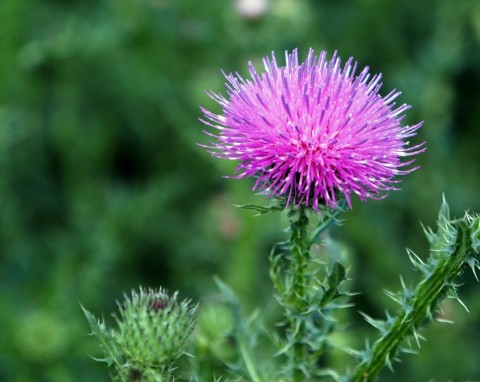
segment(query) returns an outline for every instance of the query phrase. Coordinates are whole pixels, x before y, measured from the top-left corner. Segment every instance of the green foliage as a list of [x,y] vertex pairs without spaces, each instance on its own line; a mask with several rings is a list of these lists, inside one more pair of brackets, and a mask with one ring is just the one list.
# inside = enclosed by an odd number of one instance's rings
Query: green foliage
[[285,338],[281,340],[281,349],[279,353],[287,357],[283,362],[282,377],[292,381],[317,380],[315,378],[332,372],[319,366],[325,352],[333,347],[330,337],[335,327],[336,314],[339,309],[351,306],[341,301],[350,295],[342,292],[341,284],[346,280],[346,270],[337,260],[332,264],[323,282],[319,278],[320,270],[326,267],[311,255],[311,247],[313,243],[319,241],[320,233],[324,231],[332,222],[336,222],[339,214],[344,211],[340,206],[336,209],[332,209],[320,214],[320,219],[315,228],[311,230],[309,215],[315,215],[303,207],[297,208],[291,207],[287,213],[290,224],[290,239],[275,246],[271,254],[271,277],[277,293],[277,299],[284,310],[286,320],[283,324],[286,330]]
[[[444,191],[457,215],[468,204],[474,211],[480,211],[478,165],[480,61],[480,7],[477,0],[443,0],[388,2],[377,0],[329,1],[303,0],[271,0],[266,15],[253,21],[236,12],[233,1],[167,0],[1,0],[0,11],[0,237],[0,381],[107,381],[107,371],[86,357],[98,350],[92,337],[85,336],[86,324],[77,303],[81,301],[94,313],[112,310],[120,292],[141,285],[162,285],[196,299],[217,292],[211,275],[219,274],[245,302],[246,308],[268,304],[271,294],[266,253],[273,243],[282,239],[274,216],[255,217],[231,207],[232,203],[259,204],[258,198],[252,197],[248,183],[220,179],[234,164],[219,164],[194,145],[209,139],[201,134],[198,105],[211,106],[204,89],[222,90],[220,70],[246,72],[247,59],[259,64],[262,56],[298,46],[304,57],[308,48],[337,50],[344,60],[350,56],[384,74],[385,92],[396,86],[403,92],[400,102],[412,103],[411,121],[425,120],[418,141],[428,141],[428,151],[418,159],[422,168],[402,183],[403,190],[378,203],[355,203],[343,227],[341,241],[347,244],[354,290],[365,291],[354,299],[358,309],[379,317],[383,310],[382,289],[396,287],[390,271],[407,274],[411,266],[406,256],[400,256],[405,245],[427,251],[423,236],[416,232],[416,222],[434,214],[440,194]],[[447,305],[446,318],[456,321],[447,335],[459,348],[454,354],[440,342],[442,328],[433,323],[426,331],[427,342],[420,357],[406,357],[395,373],[382,375],[383,381],[438,380],[466,380],[480,374],[480,367],[476,353],[480,304],[475,288],[466,283],[461,296],[473,313],[465,317],[456,305]],[[360,316],[352,315],[356,325],[362,325]]]
[[[295,382],[316,381],[325,376],[332,376],[336,381],[368,382],[377,380],[379,373],[386,367],[393,369],[393,361],[398,360],[401,353],[418,353],[413,347],[413,343],[420,347],[420,341],[426,339],[419,333],[425,324],[434,320],[449,322],[443,318],[442,302],[448,297],[454,298],[466,308],[457,293],[458,285],[455,280],[470,266],[476,278],[475,269],[480,269],[480,217],[466,214],[463,219],[451,220],[448,204],[444,199],[438,216],[437,232],[424,228],[430,247],[430,254],[425,262],[412,251],[408,251],[412,264],[422,275],[415,288],[408,288],[401,277],[402,289],[398,294],[386,291],[387,295],[401,307],[397,315],[392,315],[386,311],[386,320],[378,320],[362,313],[368,323],[381,334],[371,347],[368,341],[365,350],[344,349],[357,357],[358,363],[352,371],[342,376],[326,357],[335,347],[332,337],[342,327],[337,325],[340,309],[353,306],[345,301],[354,295],[345,291],[346,270],[339,261],[334,261],[327,273],[323,282],[319,281],[319,270],[326,266],[312,256],[311,249],[312,243],[319,240],[319,231],[338,220],[339,213],[344,212],[341,207],[316,215],[304,207],[290,207],[285,211],[290,223],[290,239],[275,246],[271,254],[271,277],[277,293],[276,297],[284,311],[285,319],[279,326],[284,328],[284,333],[274,332],[272,336],[278,344],[277,358],[270,357],[268,366],[261,363],[256,355],[258,333],[254,328],[245,326],[236,295],[224,282],[216,281],[231,311],[230,316],[219,310],[215,312],[232,318],[231,327],[231,337],[235,344],[236,360],[216,355],[228,365],[230,374],[256,382],[278,379]],[[215,349],[216,340],[210,335],[212,349]],[[255,207],[255,211],[267,212],[267,208],[261,209]],[[312,223],[313,217],[317,217],[317,222]],[[195,370],[199,372],[198,361]],[[203,345],[209,349],[208,342]],[[312,233],[316,240],[311,240]],[[273,375],[271,370],[277,370]]]
[[114,334],[109,330],[107,328],[104,321],[99,321],[88,311],[83,307],[82,308],[84,313],[90,327],[92,331],[91,334],[96,337],[104,353],[105,357],[103,358],[93,358],[97,361],[101,362],[105,362],[109,366],[115,365],[116,368],[121,368],[123,361],[117,357],[120,355],[114,340]]
[[235,362],[236,352],[231,340],[234,324],[231,310],[224,301],[205,301],[200,307],[198,321],[193,339],[192,353],[194,357],[189,358],[190,363],[188,366],[197,380],[202,381],[211,381],[214,375],[221,376],[227,375],[227,365]]
[[367,382],[376,381],[381,370],[387,367],[393,371],[393,361],[398,360],[401,353],[418,354],[413,345],[420,347],[420,341],[426,339],[418,332],[430,321],[450,322],[441,317],[444,313],[440,305],[448,297],[453,298],[466,308],[458,296],[456,280],[463,274],[464,269],[470,267],[475,275],[475,269],[480,269],[480,216],[465,215],[463,219],[451,220],[448,206],[444,199],[438,216],[437,233],[429,229],[424,229],[430,244],[430,254],[426,262],[409,250],[412,263],[422,276],[414,288],[409,288],[401,278],[402,290],[397,293],[386,291],[387,295],[401,307],[397,315],[386,314],[386,320],[376,320],[362,313],[368,323],[380,332],[380,336],[371,347],[368,341],[365,350],[343,349],[356,356],[358,363],[353,370],[342,376],[326,356],[336,347],[331,339],[341,326],[336,325],[340,309],[353,306],[344,302],[354,294],[345,292],[343,283],[347,280],[345,268],[336,260],[330,268],[323,282],[319,281],[318,261],[312,257],[310,231],[317,232],[320,227],[328,226],[329,220],[336,221],[338,210],[323,214],[312,230],[308,210],[304,207],[291,207],[286,211],[290,224],[290,239],[275,246],[271,255],[271,276],[277,292],[277,299],[284,311],[285,321],[280,326],[284,328],[284,333],[274,332],[272,336],[279,346],[276,358],[271,357],[265,365],[257,357],[257,331],[244,323],[237,298],[234,293],[226,284],[217,280],[220,290],[231,310],[231,337],[236,347],[237,360],[228,362],[223,356],[223,361],[229,366],[228,372],[239,378],[259,382],[278,379],[292,382],[317,381],[327,375],[338,381]]
[[234,292],[223,282],[218,279],[216,281],[226,301],[230,308],[233,321],[232,336],[236,343],[238,355],[237,363],[230,366],[231,370],[241,377],[243,375],[253,382],[265,382],[270,380],[263,375],[265,374],[259,367],[258,358],[255,357],[254,351],[258,335],[255,330],[248,325],[248,319],[246,323],[240,312],[240,305]]
[[[451,220],[448,206],[444,199],[438,218],[438,228],[436,233],[429,229],[425,230],[430,246],[430,253],[427,261],[423,262],[416,254],[409,250],[412,263],[422,276],[415,289],[407,288],[402,279],[402,290],[397,293],[386,292],[400,307],[400,311],[395,317],[387,313],[386,321],[375,320],[368,316],[364,315],[369,323],[379,330],[380,336],[372,346],[357,354],[360,360],[359,364],[347,381],[363,382],[375,381],[381,369],[387,366],[392,370],[392,362],[398,358],[400,352],[417,353],[411,347],[412,338],[420,348],[420,340],[424,339],[419,333],[419,329],[427,322],[437,318],[442,322],[440,315],[442,301],[448,297],[456,299],[462,306],[467,308],[458,296],[456,279],[463,274],[465,267],[470,267],[474,273],[476,268],[480,268],[480,252],[478,248],[478,237],[480,218],[467,215],[462,220]],[[409,346],[405,348],[401,347],[406,341]]]

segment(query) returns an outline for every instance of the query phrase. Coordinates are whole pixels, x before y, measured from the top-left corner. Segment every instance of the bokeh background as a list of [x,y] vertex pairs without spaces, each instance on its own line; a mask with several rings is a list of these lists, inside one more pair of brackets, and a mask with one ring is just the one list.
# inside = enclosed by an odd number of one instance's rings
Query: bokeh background
[[[251,182],[223,179],[236,165],[214,159],[195,143],[208,141],[200,121],[199,104],[218,112],[218,108],[205,94],[205,90],[223,91],[224,80],[219,70],[245,72],[248,59],[260,64],[260,59],[274,50],[282,63],[283,51],[298,47],[303,60],[309,47],[333,53],[336,49],[344,60],[353,55],[360,65],[384,74],[383,94],[396,87],[403,92],[400,101],[412,104],[406,123],[425,122],[414,142],[428,141],[428,150],[417,159],[422,168],[404,179],[401,190],[381,201],[355,202],[342,228],[332,231],[351,265],[352,288],[362,293],[355,297],[348,330],[354,345],[362,346],[364,335],[373,335],[357,311],[383,318],[384,309],[396,310],[381,290],[400,288],[399,273],[409,282],[417,280],[404,249],[408,246],[424,257],[428,248],[420,224],[433,225],[444,192],[454,215],[461,216],[464,210],[480,211],[480,161],[478,147],[480,140],[480,4],[478,0],[318,0],[230,1],[226,0],[0,0],[0,381],[108,381],[108,371],[87,356],[99,354],[80,308],[80,303],[96,314],[107,318],[124,292],[141,285],[181,291],[181,296],[205,302],[218,292],[212,277],[217,274],[237,292],[247,314],[257,306],[272,306],[267,255],[273,243],[285,237],[278,216],[255,217],[253,212],[237,209],[232,205],[264,201],[250,192]],[[431,325],[423,334],[427,339],[419,356],[405,355],[394,371],[383,372],[382,381],[455,381],[480,380],[480,286],[465,272],[460,294],[470,313],[453,301],[445,303],[444,312],[456,325]]]

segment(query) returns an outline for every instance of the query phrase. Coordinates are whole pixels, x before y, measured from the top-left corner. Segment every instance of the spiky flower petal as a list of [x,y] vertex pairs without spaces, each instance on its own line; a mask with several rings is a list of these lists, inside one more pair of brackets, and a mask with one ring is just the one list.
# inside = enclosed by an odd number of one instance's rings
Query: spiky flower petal
[[226,75],[227,97],[210,91],[209,96],[222,106],[223,112],[217,115],[201,107],[206,118],[202,122],[218,130],[217,134],[206,132],[215,139],[205,146],[213,156],[220,158],[240,161],[234,178],[256,177],[254,189],[266,195],[286,198],[286,204],[311,206],[316,211],[320,204],[335,207],[339,197],[344,196],[351,208],[351,195],[355,194],[362,200],[382,197],[381,191],[396,190],[395,184],[399,182],[395,177],[414,171],[416,167],[405,169],[414,159],[402,163],[403,157],[410,157],[425,150],[423,143],[411,146],[407,139],[414,136],[421,124],[402,126],[403,113],[411,107],[405,104],[397,106],[395,100],[401,94],[395,90],[383,97],[379,94],[381,74],[370,76],[368,66],[356,75],[357,63],[351,58],[341,68],[341,62],[336,53],[328,61],[326,51],[317,56],[310,50],[306,61],[299,64],[296,49],[290,54],[286,51],[286,66],[278,67],[274,54],[263,60],[265,71],[259,75],[250,61],[249,68],[251,79],[244,79],[237,74]]

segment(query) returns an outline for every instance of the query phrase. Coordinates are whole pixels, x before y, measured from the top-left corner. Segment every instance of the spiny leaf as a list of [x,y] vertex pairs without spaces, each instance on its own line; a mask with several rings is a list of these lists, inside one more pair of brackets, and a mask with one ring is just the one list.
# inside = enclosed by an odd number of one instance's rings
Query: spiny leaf
[[323,307],[341,294],[338,290],[341,283],[346,280],[346,271],[343,265],[336,261],[333,265],[327,280],[327,288],[321,299],[320,306]]
[[316,229],[312,232],[310,240],[310,245],[318,242],[321,235],[324,232],[333,224],[341,225],[341,220],[337,219],[342,213],[346,211],[346,202],[343,198],[333,210],[327,209],[324,213],[323,218],[320,222]]
[[360,312],[360,313],[370,325],[377,329],[381,334],[382,335],[386,333],[389,327],[388,323],[386,321],[382,320],[373,319],[372,317],[367,314],[363,312]]
[[214,278],[214,279],[229,306],[231,310],[235,328],[235,337],[242,362],[240,367],[244,373],[246,373],[253,382],[262,382],[266,380],[259,370],[253,358],[252,343],[255,339],[255,337],[247,336],[245,327],[240,314],[240,309],[237,298],[232,289],[217,277]]
[[479,280],[476,273],[475,269],[478,268],[479,268],[479,263],[477,259],[473,257],[469,257],[466,262],[472,271],[478,283]]
[[106,354],[104,359],[96,358],[91,357],[97,361],[102,362],[106,362],[108,366],[114,365],[119,368],[121,367],[121,363],[117,357],[117,352],[115,343],[111,335],[107,329],[104,322],[101,322],[96,319],[93,314],[80,305],[86,317],[88,323],[92,331],[91,335],[93,335],[99,340],[102,347]]
[[259,213],[257,215],[261,215],[276,211],[281,211],[284,209],[279,207],[273,206],[266,207],[258,205],[252,204],[247,204],[243,205],[235,205],[235,207],[236,207],[249,210],[253,210]]
[[442,203],[439,211],[438,218],[439,223],[450,220],[450,211],[448,203],[446,201],[444,193],[442,196]]

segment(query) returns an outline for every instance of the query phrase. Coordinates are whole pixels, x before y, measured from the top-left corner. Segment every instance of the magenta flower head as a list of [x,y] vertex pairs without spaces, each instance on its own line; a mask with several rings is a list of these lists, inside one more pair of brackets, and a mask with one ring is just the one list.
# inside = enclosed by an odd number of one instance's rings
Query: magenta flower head
[[256,179],[253,189],[269,196],[284,198],[287,207],[289,204],[311,206],[316,212],[320,206],[335,207],[340,198],[345,198],[351,209],[351,195],[356,194],[363,202],[368,198],[381,198],[386,195],[381,191],[398,190],[395,186],[399,181],[396,176],[413,172],[417,167],[405,168],[415,160],[402,161],[404,157],[410,157],[425,150],[423,143],[411,147],[408,139],[416,134],[422,123],[410,126],[402,126],[403,113],[411,107],[405,104],[397,106],[395,100],[401,93],[395,90],[383,97],[379,94],[381,74],[370,76],[368,66],[356,75],[357,64],[351,57],[341,68],[341,62],[336,53],[328,61],[326,51],[316,57],[311,49],[305,62],[298,64],[297,49],[290,54],[286,53],[286,67],[279,67],[274,56],[263,60],[265,71],[258,75],[252,63],[248,63],[251,79],[244,79],[239,75],[226,75],[227,97],[209,91],[208,95],[222,106],[223,112],[217,115],[201,107],[205,118],[202,122],[216,129],[217,133],[205,132],[216,140],[205,146],[214,157],[240,161],[233,178],[252,177]]

